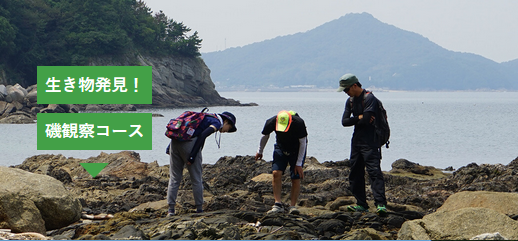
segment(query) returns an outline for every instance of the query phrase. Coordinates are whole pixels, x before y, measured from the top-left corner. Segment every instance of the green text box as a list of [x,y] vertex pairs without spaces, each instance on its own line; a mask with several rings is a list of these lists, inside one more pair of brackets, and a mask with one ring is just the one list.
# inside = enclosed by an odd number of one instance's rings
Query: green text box
[[152,113],[37,113],[37,150],[152,150]]
[[38,104],[152,104],[152,66],[37,66],[37,84],[38,96],[37,100]]

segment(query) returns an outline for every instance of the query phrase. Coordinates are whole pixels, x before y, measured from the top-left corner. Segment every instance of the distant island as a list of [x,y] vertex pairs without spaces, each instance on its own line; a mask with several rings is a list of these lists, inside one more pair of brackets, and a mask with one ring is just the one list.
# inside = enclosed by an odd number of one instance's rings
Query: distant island
[[349,14],[306,32],[280,37],[240,47],[202,54],[203,59],[211,70],[211,76],[218,89],[265,89],[284,88],[288,86],[314,86],[318,88],[336,88],[340,76],[346,73],[354,73],[365,87],[392,90],[424,90],[428,91],[447,90],[518,90],[518,59],[502,63],[498,63],[478,55],[447,50],[418,34],[400,29],[395,26],[381,22],[369,13]]

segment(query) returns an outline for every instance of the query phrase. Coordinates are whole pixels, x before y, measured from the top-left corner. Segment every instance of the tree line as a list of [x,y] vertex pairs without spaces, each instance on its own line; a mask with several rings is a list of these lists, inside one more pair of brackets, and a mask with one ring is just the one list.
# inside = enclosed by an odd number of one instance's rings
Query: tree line
[[86,65],[91,57],[114,56],[128,54],[136,52],[158,56],[177,55],[192,57],[200,56],[199,50],[202,41],[196,31],[192,34],[187,34],[192,30],[181,22],[177,22],[167,16],[161,11],[154,14],[148,6],[141,0],[0,0],[0,75],[9,76],[9,82],[28,85],[36,83],[36,66],[55,66]]

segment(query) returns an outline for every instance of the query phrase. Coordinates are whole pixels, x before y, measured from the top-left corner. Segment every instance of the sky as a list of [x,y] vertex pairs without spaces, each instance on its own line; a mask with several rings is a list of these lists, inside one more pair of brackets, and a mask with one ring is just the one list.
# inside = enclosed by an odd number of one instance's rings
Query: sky
[[308,31],[328,22],[350,13],[369,13],[382,22],[395,26],[401,29],[417,33],[448,50],[478,54],[499,63],[518,59],[518,1],[512,0],[355,0],[241,0],[181,0],[144,0],[154,13],[161,10],[170,18],[185,25],[198,33],[203,42],[200,51],[203,53],[223,50],[227,48],[243,46],[277,37]]

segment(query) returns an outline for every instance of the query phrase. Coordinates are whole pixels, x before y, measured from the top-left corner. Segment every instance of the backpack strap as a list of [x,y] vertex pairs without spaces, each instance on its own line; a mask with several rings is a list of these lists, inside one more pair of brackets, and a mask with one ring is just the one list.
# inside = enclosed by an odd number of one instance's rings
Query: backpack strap
[[[362,106],[363,110],[365,107],[365,100],[367,96],[367,95],[371,93],[370,91],[366,91],[364,95],[363,94]],[[350,107],[352,112],[353,107],[353,103],[354,97],[349,97]]]

